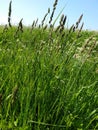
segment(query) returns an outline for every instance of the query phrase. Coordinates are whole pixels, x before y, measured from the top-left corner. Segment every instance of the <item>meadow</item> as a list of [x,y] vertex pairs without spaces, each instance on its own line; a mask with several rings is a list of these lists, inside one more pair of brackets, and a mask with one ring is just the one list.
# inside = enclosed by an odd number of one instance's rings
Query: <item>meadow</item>
[[[22,18],[17,26],[11,25],[11,7],[11,1],[9,5],[8,20],[8,24],[4,26],[0,25],[0,130],[98,130],[98,32],[94,31],[82,30],[83,26],[82,19],[83,15],[80,15],[79,19],[69,28],[66,27],[66,21],[67,17],[63,14],[60,13],[54,22],[52,19],[56,10],[57,0],[55,0],[52,11],[49,9],[43,18],[42,23],[38,24],[38,19],[33,22],[31,27],[27,27],[22,24]],[[50,15],[49,23],[45,24],[45,21],[48,15]],[[56,28],[55,25],[57,19],[59,19],[59,24]]]

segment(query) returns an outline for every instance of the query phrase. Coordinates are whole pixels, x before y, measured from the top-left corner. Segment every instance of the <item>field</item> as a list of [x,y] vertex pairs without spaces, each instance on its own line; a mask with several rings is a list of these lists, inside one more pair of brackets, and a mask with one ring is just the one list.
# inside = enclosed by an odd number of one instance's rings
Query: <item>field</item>
[[[98,128],[98,32],[92,31],[82,30],[83,24],[81,24],[82,19],[83,15],[81,15],[77,22],[68,29],[66,26],[66,16],[62,15],[59,16],[60,21],[58,27],[54,26],[55,22],[52,19],[57,4],[56,0],[53,6],[53,10],[51,14],[49,9],[42,21],[42,24],[37,24],[38,20],[34,21],[31,27],[27,27],[22,24],[22,18],[17,26],[11,25],[11,2],[9,5],[8,21],[8,25],[4,26],[0,26],[0,130],[97,130]],[[48,14],[50,14],[50,18],[49,25],[45,25],[45,20]]]

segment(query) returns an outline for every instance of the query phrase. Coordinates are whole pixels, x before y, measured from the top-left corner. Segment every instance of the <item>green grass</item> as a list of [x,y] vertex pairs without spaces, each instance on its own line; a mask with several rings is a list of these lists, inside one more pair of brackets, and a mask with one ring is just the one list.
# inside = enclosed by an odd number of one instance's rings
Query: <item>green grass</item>
[[5,130],[68,130],[87,130],[91,129],[96,130],[98,129],[98,32],[81,31],[78,38],[78,29],[76,29],[74,33],[73,30],[65,29],[59,32],[59,30],[55,32],[55,28],[49,28],[45,29],[36,27],[35,26],[31,32],[31,27],[24,27],[23,32],[19,31],[16,34],[17,27],[8,27],[8,31],[3,31],[4,27],[0,25],[0,129]]
[[[58,38],[56,33],[52,31],[52,36],[50,40],[49,34],[50,30],[34,29],[31,34],[29,28],[25,29],[24,33],[20,33],[18,38],[14,38],[13,35],[14,33],[13,28],[6,32],[2,36],[0,42],[0,93],[2,97],[0,112],[0,127],[3,129],[35,129],[39,130],[48,129],[54,130],[65,129],[98,129],[98,67],[98,63],[97,54],[98,46],[95,47],[88,58],[87,54],[90,48],[89,46],[82,55],[78,49],[82,47],[86,38],[91,37],[90,32],[86,31],[82,32],[82,36],[80,38],[76,38],[76,33],[70,33],[66,38],[66,34],[62,40],[60,36]],[[93,44],[93,39],[90,43]],[[76,53],[79,56],[75,56]]]

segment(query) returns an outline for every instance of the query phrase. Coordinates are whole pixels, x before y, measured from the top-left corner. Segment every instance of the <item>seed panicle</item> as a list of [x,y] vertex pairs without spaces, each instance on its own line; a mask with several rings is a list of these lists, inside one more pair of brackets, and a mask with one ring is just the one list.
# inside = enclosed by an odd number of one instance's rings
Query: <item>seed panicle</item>
[[54,12],[55,12],[58,1],[59,0],[55,0],[54,4],[53,5],[53,9],[52,13],[50,17],[49,24],[51,24],[54,14]]
[[79,18],[77,22],[76,21],[76,25],[75,29],[77,29],[82,19],[83,15],[83,13]]
[[12,27],[11,23],[11,19],[12,7],[12,1],[10,1],[9,6],[8,19],[9,28],[10,27]]

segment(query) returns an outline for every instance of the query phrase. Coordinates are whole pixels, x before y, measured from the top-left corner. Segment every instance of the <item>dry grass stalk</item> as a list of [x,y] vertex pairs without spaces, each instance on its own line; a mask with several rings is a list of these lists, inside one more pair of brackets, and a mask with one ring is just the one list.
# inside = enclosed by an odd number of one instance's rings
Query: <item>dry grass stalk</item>
[[83,22],[78,32],[77,38],[79,38],[79,37],[84,25],[84,22]]

